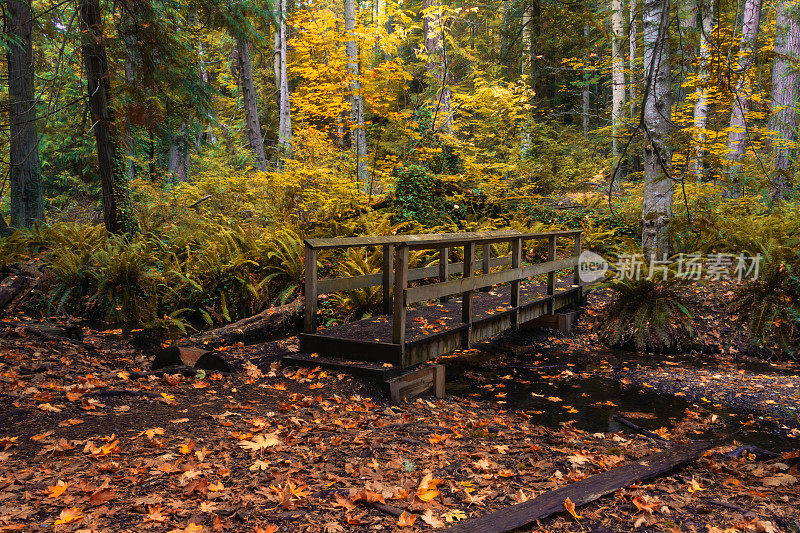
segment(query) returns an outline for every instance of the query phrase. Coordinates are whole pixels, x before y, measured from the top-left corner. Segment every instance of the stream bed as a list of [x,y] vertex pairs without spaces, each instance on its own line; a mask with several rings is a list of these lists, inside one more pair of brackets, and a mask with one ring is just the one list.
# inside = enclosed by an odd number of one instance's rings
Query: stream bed
[[[494,341],[459,356],[446,358],[447,374],[447,393],[495,403],[498,408],[523,410],[530,418],[531,422],[555,428],[565,424],[589,432],[616,432],[631,431],[614,419],[619,415],[643,428],[660,433],[669,438],[670,430],[687,417],[715,414],[718,422],[690,437],[698,439],[712,439],[718,444],[748,444],[779,452],[789,451],[800,447],[800,439],[791,437],[781,423],[725,404],[711,401],[693,401],[683,393],[672,394],[657,391],[654,387],[630,382],[625,376],[628,370],[642,364],[657,365],[661,368],[686,364],[668,356],[658,359],[638,357],[630,352],[606,350],[582,357],[537,353],[535,343],[530,353],[504,352],[505,342]],[[769,364],[755,364],[761,373],[769,368]]]

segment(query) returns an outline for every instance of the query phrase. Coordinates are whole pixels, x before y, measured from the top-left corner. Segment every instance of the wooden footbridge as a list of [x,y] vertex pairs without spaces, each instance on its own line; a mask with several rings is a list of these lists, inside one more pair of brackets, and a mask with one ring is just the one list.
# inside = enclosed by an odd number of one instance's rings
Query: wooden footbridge
[[[300,335],[300,351],[323,356],[390,364],[406,368],[522,325],[576,303],[583,297],[578,275],[578,258],[581,252],[581,230],[542,233],[524,233],[513,231],[310,239],[305,241],[305,332]],[[381,285],[383,293],[383,315],[327,328],[316,328],[315,321],[320,295]],[[373,274],[318,280],[318,255],[321,250],[356,248],[372,248],[374,253],[382,253],[382,271]],[[435,251],[439,262],[426,267],[410,268],[410,254],[414,251]],[[526,252],[526,245],[532,242],[539,249],[546,240],[546,259],[542,262],[530,262],[536,254]],[[459,249],[463,248],[463,262],[449,262]],[[493,257],[493,251],[506,254]]]

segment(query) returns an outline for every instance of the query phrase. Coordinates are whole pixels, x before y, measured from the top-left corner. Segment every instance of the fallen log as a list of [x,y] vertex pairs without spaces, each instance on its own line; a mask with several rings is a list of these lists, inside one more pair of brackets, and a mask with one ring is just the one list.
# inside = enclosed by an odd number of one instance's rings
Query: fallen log
[[247,343],[266,340],[283,336],[299,325],[302,321],[304,306],[304,301],[301,296],[289,303],[281,306],[269,308],[251,317],[208,331],[199,333],[190,337],[190,341],[206,346],[220,346],[237,342]]
[[630,421],[625,418],[618,415],[614,415],[613,419],[619,423],[631,429],[638,434],[642,435],[658,440],[665,442],[669,442],[669,440],[660,435],[656,433],[641,427]]
[[752,454],[756,456],[757,459],[774,459],[782,456],[781,454],[752,445],[742,445],[731,451],[724,454],[726,458],[736,459],[748,454]]
[[577,507],[586,504],[638,482],[660,475],[699,456],[711,447],[711,443],[707,441],[694,441],[684,445],[677,445],[634,462],[630,462],[607,471],[584,479],[541,495],[531,500],[502,509],[461,523],[446,530],[447,533],[471,532],[480,531],[484,533],[504,533],[527,525],[535,521],[565,510],[565,501],[568,497]]
[[14,269],[15,273],[5,278],[0,284],[0,311],[13,301],[19,299],[36,287],[42,274],[39,269],[42,265],[41,261],[37,259],[33,259],[21,264]]

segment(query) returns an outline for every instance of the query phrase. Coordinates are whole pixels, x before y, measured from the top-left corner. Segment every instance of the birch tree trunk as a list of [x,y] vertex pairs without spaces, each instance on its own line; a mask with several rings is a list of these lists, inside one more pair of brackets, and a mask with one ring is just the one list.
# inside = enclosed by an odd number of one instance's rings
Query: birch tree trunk
[[346,52],[348,59],[348,69],[351,77],[350,84],[351,124],[351,141],[356,151],[357,169],[357,182],[363,185],[365,191],[368,186],[368,163],[366,155],[366,133],[364,127],[364,116],[363,101],[360,84],[358,43],[355,35],[356,25],[356,0],[344,0],[344,14],[345,30],[348,35],[348,39],[346,43]]
[[691,162],[691,170],[699,183],[704,177],[704,166],[703,161],[706,138],[706,131],[708,116],[708,89],[710,70],[711,49],[710,44],[714,24],[713,15],[713,0],[699,0],[699,7],[701,23],[699,41],[699,57],[697,77],[696,96],[693,114],[694,138],[694,156]]
[[264,172],[268,170],[257,106],[257,98],[253,78],[249,43],[242,39],[237,39],[237,62],[246,120],[246,130],[250,147],[255,156],[257,168]]
[[280,22],[279,27],[275,29],[274,44],[274,68],[275,82],[278,94],[279,120],[277,169],[282,169],[285,158],[290,157],[293,149],[290,96],[287,67],[287,34],[286,21],[288,13],[287,6],[287,0],[277,0]]
[[[132,123],[130,109],[132,102],[127,98],[126,107],[126,120],[124,136],[124,146],[125,150],[124,171],[125,179],[129,182],[135,178],[135,166],[134,162],[135,154],[135,140],[132,129]],[[125,83],[130,87],[136,83],[136,78],[137,62],[136,53],[137,37],[135,32],[131,31],[123,37],[126,55],[124,63]]]
[[622,0],[612,0],[611,11],[611,21],[612,31],[611,44],[612,66],[612,108],[611,112],[612,126],[612,167],[616,166],[619,159],[619,139],[622,129],[622,113],[625,97],[625,85],[623,40],[624,36],[623,7]]
[[442,129],[448,134],[452,128],[451,103],[451,91],[448,84],[450,76],[448,70],[447,57],[443,42],[443,25],[440,0],[423,0],[423,10],[424,14],[423,23],[424,42],[428,56],[427,70],[438,86],[436,92],[433,112],[432,129],[435,130],[438,122],[442,125]]
[[81,0],[79,6],[82,34],[82,53],[85,66],[89,107],[95,136],[102,193],[104,224],[110,233],[133,233],[136,229],[128,185],[123,172],[125,167],[121,163],[122,152],[120,148],[111,101],[108,64],[105,45],[105,40],[99,0]]
[[782,0],[778,7],[776,20],[775,53],[772,82],[772,98],[773,113],[769,121],[769,129],[776,133],[773,143],[775,163],[775,175],[772,181],[772,196],[779,200],[785,196],[790,174],[790,161],[794,145],[797,140],[798,116],[797,109],[800,97],[800,32],[800,3],[793,0]]
[[741,195],[743,173],[742,164],[747,144],[747,114],[750,109],[752,90],[752,82],[750,76],[750,71],[754,62],[757,38],[761,16],[762,0],[746,0],[743,10],[742,33],[736,71],[739,77],[734,92],[733,108],[731,114],[726,156],[728,161],[728,182],[726,186],[725,196],[735,198]]
[[10,141],[10,203],[11,213],[10,222],[12,227],[29,227],[35,222],[43,220],[44,216],[41,182],[41,169],[36,122],[36,101],[34,87],[34,72],[32,40],[33,13],[31,7],[31,0],[7,0],[5,12],[6,16],[6,30],[11,38],[7,41]]
[[629,33],[629,87],[630,109],[630,118],[633,119],[637,116],[636,109],[636,100],[637,96],[636,81],[636,64],[638,27],[637,0],[629,0],[629,20],[630,24]]
[[670,51],[668,35],[670,0],[644,0],[644,68],[647,76],[644,103],[645,148],[644,153],[644,178],[642,220],[642,245],[645,257],[655,254],[659,260],[665,254],[669,255],[671,251],[668,229],[673,216],[673,182],[664,170],[669,169],[671,161],[671,148],[669,143],[672,100],[670,62]]

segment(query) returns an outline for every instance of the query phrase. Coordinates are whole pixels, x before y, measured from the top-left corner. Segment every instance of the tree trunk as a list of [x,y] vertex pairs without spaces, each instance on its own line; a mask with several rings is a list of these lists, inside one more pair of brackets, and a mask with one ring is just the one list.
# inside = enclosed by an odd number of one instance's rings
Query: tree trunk
[[[584,138],[588,138],[589,128],[590,96],[590,76],[588,68],[584,66],[584,82],[582,88],[582,126]],[[585,45],[588,51],[589,42],[588,44],[588,39],[590,31],[587,24],[584,28],[584,37],[586,42]]]
[[368,163],[366,155],[366,138],[364,126],[364,116],[363,101],[360,84],[358,43],[355,35],[357,14],[356,5],[356,0],[344,0],[344,14],[345,30],[348,36],[346,43],[346,52],[348,60],[348,68],[350,75],[351,130],[351,142],[356,151],[357,167],[357,182],[366,190],[368,186]]
[[670,51],[668,34],[670,5],[670,0],[644,0],[644,67],[647,74],[644,105],[645,146],[644,153],[644,178],[642,220],[643,227],[642,248],[646,257],[654,254],[660,259],[671,252],[668,230],[672,218],[673,184],[671,177],[666,173],[671,163],[671,149],[669,143],[672,100],[670,66]]
[[691,169],[698,182],[702,181],[704,177],[704,166],[703,161],[708,113],[708,92],[711,52],[710,41],[712,34],[714,22],[713,15],[713,0],[699,0],[699,6],[701,21],[699,41],[700,47],[696,93],[693,117],[693,124],[695,132],[694,139],[695,146],[694,151],[694,156],[691,163]]
[[629,76],[630,106],[630,118],[635,119],[637,115],[636,110],[636,100],[637,96],[635,72],[636,72],[636,60],[638,28],[638,18],[636,9],[637,5],[636,0],[629,0],[629,20],[630,24],[629,33],[629,68],[630,72]]
[[182,123],[178,131],[174,134],[170,148],[168,166],[168,175],[171,182],[176,184],[187,181],[190,162],[189,142],[186,125]]
[[612,167],[617,165],[619,158],[619,139],[622,130],[623,108],[625,97],[625,85],[623,44],[624,30],[622,0],[612,0],[611,13],[612,37],[611,47],[612,55],[612,110],[611,114],[612,124]]
[[533,87],[533,67],[534,61],[533,52],[533,21],[534,11],[533,6],[529,6],[523,13],[522,22],[522,49],[521,54],[522,58],[521,65],[521,77],[526,80],[531,87]]
[[769,121],[769,129],[776,133],[773,143],[775,162],[775,175],[772,182],[772,193],[774,198],[782,199],[786,193],[790,171],[790,160],[794,145],[797,139],[798,117],[797,108],[800,97],[800,42],[800,6],[791,0],[782,0],[779,5],[776,19],[775,54],[772,82],[772,95],[773,113]]
[[[135,178],[135,140],[132,129],[131,110],[131,106],[132,102],[128,100],[125,107],[126,111],[126,121],[124,135],[124,146],[125,150],[124,171],[125,179],[129,182]],[[135,33],[131,32],[123,37],[126,52],[124,64],[125,83],[129,87],[134,86],[136,82],[136,72],[137,68],[136,47],[138,39]]]
[[278,0],[280,23],[279,27],[275,29],[274,44],[274,69],[275,83],[278,94],[279,120],[277,168],[282,170],[284,158],[290,157],[293,149],[290,99],[287,66],[287,34],[286,21],[288,14],[287,4],[286,0]]
[[747,144],[747,114],[750,109],[752,90],[750,71],[755,59],[756,44],[761,16],[762,0],[746,0],[743,11],[742,34],[736,71],[739,77],[734,92],[733,106],[731,114],[726,156],[729,164],[725,196],[735,198],[741,195],[743,173],[742,166]]
[[433,80],[437,83],[431,128],[435,131],[438,121],[442,126],[442,130],[448,133],[452,130],[451,101],[451,91],[448,84],[450,77],[448,61],[443,37],[444,27],[442,19],[440,0],[423,0],[423,7],[424,17],[423,24],[424,42],[428,57],[427,70]]
[[12,227],[28,227],[44,218],[43,200],[41,184],[41,170],[36,123],[36,99],[34,89],[34,72],[32,40],[33,13],[31,7],[31,0],[6,0],[6,26],[10,39],[7,40],[10,140],[10,199],[11,217],[10,222]]
[[[681,82],[684,81],[688,72],[692,67],[696,52],[694,47],[695,37],[697,29],[698,2],[703,0],[679,0],[678,9],[678,17],[680,32],[681,54]],[[686,96],[686,90],[682,83],[677,85],[677,96],[678,100],[682,105]]]
[[89,106],[94,128],[102,193],[104,222],[108,231],[112,233],[130,233],[136,231],[136,225],[133,215],[129,189],[124,174],[118,137],[112,108],[108,64],[105,45],[105,37],[101,15],[99,0],[80,0],[80,13],[82,33],[82,51],[86,72]]
[[253,81],[249,43],[242,39],[237,39],[237,61],[246,120],[246,129],[250,147],[254,154],[257,168],[265,173],[268,169],[261,130],[260,120],[258,115],[257,96]]

